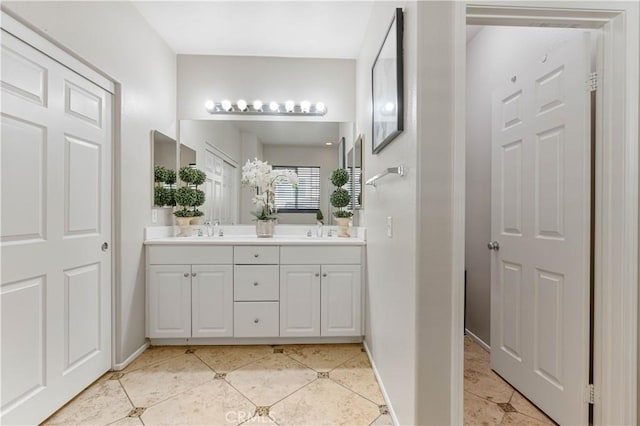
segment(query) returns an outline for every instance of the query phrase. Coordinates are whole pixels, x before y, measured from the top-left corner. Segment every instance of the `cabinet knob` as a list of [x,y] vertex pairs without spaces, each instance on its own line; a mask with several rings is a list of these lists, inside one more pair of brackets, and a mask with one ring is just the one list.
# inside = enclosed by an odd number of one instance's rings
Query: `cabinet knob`
[[186,278],[189,277],[190,274],[188,273],[184,273],[184,277]]
[[325,273],[322,274],[323,277],[327,277],[327,274]]
[[196,277],[197,275],[197,273],[192,273],[192,275],[191,273],[192,277]]
[[258,252],[257,254],[256,252],[254,255],[255,258],[258,258],[259,256]]
[[253,283],[254,286],[258,286],[259,283],[257,281]]
[[255,324],[259,323],[259,319],[257,317],[255,320],[254,318],[254,323],[257,323]]
[[319,273],[315,273],[315,277],[319,277],[321,275]]

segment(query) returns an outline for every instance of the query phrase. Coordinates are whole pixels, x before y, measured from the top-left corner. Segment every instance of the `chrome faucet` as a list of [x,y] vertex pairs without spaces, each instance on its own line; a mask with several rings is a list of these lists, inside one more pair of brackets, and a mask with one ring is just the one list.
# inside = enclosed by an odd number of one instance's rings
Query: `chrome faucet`
[[206,227],[207,235],[208,236],[210,237],[213,236],[213,228],[212,224],[210,220],[208,220],[204,222],[204,226]]
[[214,236],[218,235],[219,236],[223,236],[222,230],[220,227],[220,221],[217,219],[215,219],[213,225],[213,230],[212,235]]

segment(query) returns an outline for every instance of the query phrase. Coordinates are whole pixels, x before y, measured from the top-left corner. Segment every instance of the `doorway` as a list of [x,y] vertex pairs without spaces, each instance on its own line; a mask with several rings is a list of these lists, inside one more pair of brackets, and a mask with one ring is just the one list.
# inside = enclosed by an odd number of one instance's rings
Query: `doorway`
[[[561,423],[586,423],[589,409],[582,395],[589,381],[589,328],[591,193],[590,87],[586,84],[597,63],[592,58],[595,35],[582,30],[521,27],[469,26],[467,33],[467,59],[466,258],[465,422],[552,422],[539,408]],[[490,345],[495,349],[489,362]]]

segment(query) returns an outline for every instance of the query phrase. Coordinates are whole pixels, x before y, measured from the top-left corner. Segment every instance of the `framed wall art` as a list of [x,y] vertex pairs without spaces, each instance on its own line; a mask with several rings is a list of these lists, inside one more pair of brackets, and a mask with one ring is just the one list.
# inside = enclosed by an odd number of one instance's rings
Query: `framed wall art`
[[401,8],[397,8],[380,49],[372,67],[372,99],[373,103],[372,118],[372,150],[374,154],[378,153],[403,131],[403,33],[403,12]]

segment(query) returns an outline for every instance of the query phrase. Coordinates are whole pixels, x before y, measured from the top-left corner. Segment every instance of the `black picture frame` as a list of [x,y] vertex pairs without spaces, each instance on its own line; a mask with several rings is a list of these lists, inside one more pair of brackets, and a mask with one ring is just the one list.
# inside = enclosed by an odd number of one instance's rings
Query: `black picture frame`
[[403,87],[403,12],[401,8],[397,8],[388,29],[383,42],[374,61],[372,68],[372,153],[377,154],[404,130]]

